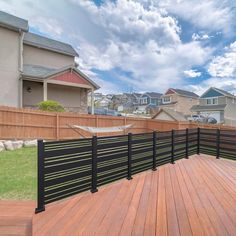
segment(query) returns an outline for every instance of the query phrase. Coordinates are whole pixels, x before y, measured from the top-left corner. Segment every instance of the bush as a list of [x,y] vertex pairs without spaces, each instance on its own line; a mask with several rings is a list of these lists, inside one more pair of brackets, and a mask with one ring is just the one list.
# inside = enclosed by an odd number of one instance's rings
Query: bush
[[61,112],[65,111],[64,107],[59,103],[56,101],[50,100],[46,100],[48,101],[43,101],[37,104],[37,106],[38,106],[40,110],[46,111],[57,112]]

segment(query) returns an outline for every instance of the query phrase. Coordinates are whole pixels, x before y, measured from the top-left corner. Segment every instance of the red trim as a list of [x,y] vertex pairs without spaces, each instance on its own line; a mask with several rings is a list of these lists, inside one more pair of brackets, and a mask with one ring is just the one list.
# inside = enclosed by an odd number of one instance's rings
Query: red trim
[[91,86],[91,84],[80,75],[77,73],[73,71],[72,72],[70,71],[65,71],[63,74],[57,75],[53,77],[49,78],[50,79],[61,81],[72,83],[79,84],[83,84]]

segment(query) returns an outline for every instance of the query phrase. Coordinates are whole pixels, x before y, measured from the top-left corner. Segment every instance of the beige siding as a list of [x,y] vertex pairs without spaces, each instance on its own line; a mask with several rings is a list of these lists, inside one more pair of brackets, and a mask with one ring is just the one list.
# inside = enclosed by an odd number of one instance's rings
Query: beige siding
[[197,105],[199,104],[199,100],[198,99],[190,98],[191,97],[178,96],[178,103],[176,105],[176,111],[183,113],[185,115],[190,115],[193,113],[190,110],[193,105]]
[[[190,110],[190,109],[193,105],[197,105],[199,104],[199,100],[198,99],[182,96],[180,96],[176,94],[170,94],[172,95],[168,95],[169,96],[171,97],[171,102],[178,102],[174,104],[168,104],[162,105],[159,107],[164,107],[172,109],[176,110],[175,111],[183,113],[185,115],[190,115],[193,113]],[[167,96],[166,94],[166,98]]]
[[[23,106],[26,107],[37,106],[35,105],[43,100],[43,83],[27,81],[24,81],[23,84]],[[26,89],[31,88],[31,92],[26,91],[28,90]]]
[[20,41],[20,34],[16,32],[6,29],[0,27],[0,84],[1,82],[0,91],[0,105],[12,106],[17,107],[19,106],[19,82],[18,84],[19,76],[19,63]]
[[69,56],[54,52],[43,49],[38,48],[27,45],[24,45],[24,53],[23,51],[24,64],[30,64],[39,65],[47,67],[55,68],[59,68],[74,64],[74,58],[73,56]]
[[157,116],[157,117],[154,118],[157,120],[164,120],[171,121],[175,121],[173,118],[164,112],[160,112]]
[[233,103],[233,100],[229,98],[228,97],[227,105],[225,109],[224,117],[225,123],[225,124],[230,125],[234,125],[235,127],[236,123],[236,103]]
[[[226,104],[226,98],[224,97],[218,97],[218,104],[221,105]],[[205,98],[206,99],[201,98],[203,99],[199,99],[199,103],[202,107],[203,106],[207,105],[207,99]]]

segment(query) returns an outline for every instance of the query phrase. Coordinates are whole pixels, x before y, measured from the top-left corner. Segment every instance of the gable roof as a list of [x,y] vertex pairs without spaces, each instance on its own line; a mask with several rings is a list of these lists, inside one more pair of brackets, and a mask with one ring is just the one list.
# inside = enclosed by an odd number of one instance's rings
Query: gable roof
[[96,88],[94,89],[98,89],[101,87],[98,85],[82,72],[79,69],[72,66],[68,66],[58,69],[51,68],[40,66],[27,64],[23,66],[23,71],[22,76],[27,77],[31,77],[35,79],[41,79],[43,80],[62,72],[69,70],[73,70],[81,76],[91,84]]
[[166,108],[162,108],[150,119],[154,119],[162,112],[163,112],[170,116],[170,117],[176,121],[185,121],[187,120],[183,114],[179,112],[173,110],[173,109]]
[[153,92],[147,92],[144,94],[143,95],[147,94],[145,95],[147,95],[152,98],[159,98],[163,95],[161,93]]
[[13,31],[17,31],[21,30],[25,32],[27,32],[29,28],[28,27],[28,21],[23,19],[7,13],[2,11],[0,11],[0,26],[13,30]]
[[67,55],[74,56],[79,56],[72,46],[68,44],[42,36],[32,33],[29,32],[24,35],[24,39],[23,42],[24,44],[36,47],[41,48],[52,51]]
[[196,93],[180,89],[177,89],[171,88],[169,89],[168,89],[166,93],[165,94],[169,91],[169,90],[171,90],[177,94],[184,96],[196,98],[200,97],[196,94]]
[[212,87],[211,87],[205,91],[201,96],[201,98],[205,96],[203,95],[206,95],[209,91],[213,90],[223,95],[224,96],[234,98],[236,97],[232,94],[224,90],[218,88]]

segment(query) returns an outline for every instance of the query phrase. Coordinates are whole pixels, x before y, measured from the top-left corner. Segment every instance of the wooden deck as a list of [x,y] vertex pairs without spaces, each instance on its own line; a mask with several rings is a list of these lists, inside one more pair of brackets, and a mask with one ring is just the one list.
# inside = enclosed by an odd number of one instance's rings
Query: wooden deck
[[100,188],[98,192],[93,194],[87,192],[76,196],[69,199],[48,205],[45,212],[33,216],[32,223],[33,235],[41,236],[46,235],[96,235],[103,236],[107,235],[111,236],[116,235],[142,235],[149,236],[156,235],[160,236],[165,235],[174,235],[172,236],[184,235],[188,236],[195,235],[236,235],[236,162],[223,159],[216,160],[215,158],[204,155],[199,156],[195,155],[188,160],[184,159],[177,161],[175,165],[169,164],[159,167],[157,171],[147,171],[134,176],[132,181],[122,180]]

